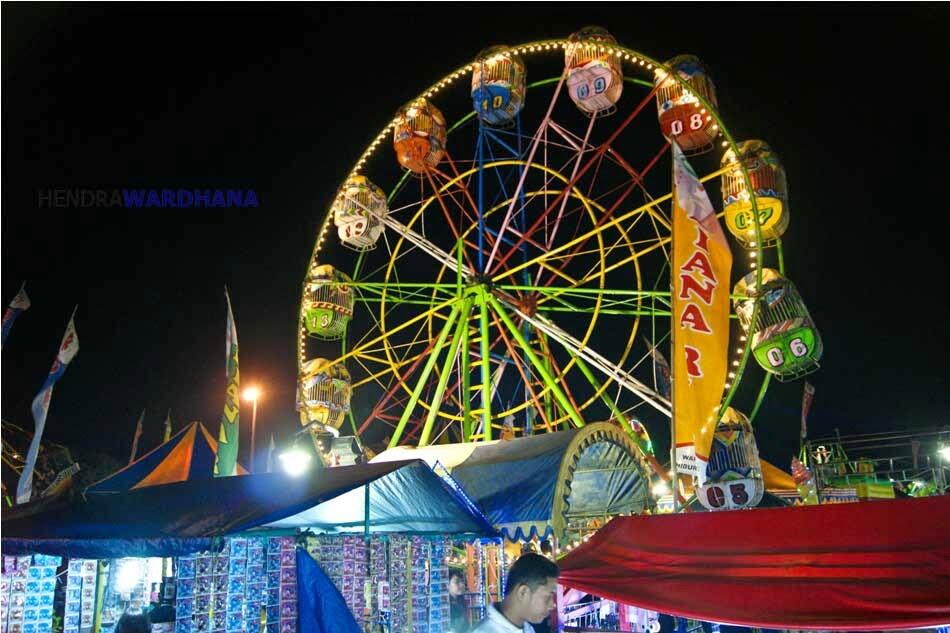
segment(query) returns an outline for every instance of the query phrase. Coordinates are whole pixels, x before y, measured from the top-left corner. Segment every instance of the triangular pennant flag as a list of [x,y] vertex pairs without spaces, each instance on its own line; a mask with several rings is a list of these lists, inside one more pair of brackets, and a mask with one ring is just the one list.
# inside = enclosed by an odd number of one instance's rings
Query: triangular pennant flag
[[76,308],[69,321],[58,352],[43,387],[34,399],[31,408],[35,424],[34,434],[29,449],[24,467],[17,486],[17,503],[22,504],[28,502],[32,495],[32,484],[33,472],[43,433],[54,386],[63,374],[67,366],[79,351],[78,335],[75,327],[74,320]]

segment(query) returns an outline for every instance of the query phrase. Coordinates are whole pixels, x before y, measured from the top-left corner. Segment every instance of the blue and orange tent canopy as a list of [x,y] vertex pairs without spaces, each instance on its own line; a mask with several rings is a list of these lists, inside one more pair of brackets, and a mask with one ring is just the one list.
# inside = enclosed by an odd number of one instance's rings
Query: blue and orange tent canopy
[[[116,493],[153,486],[214,477],[213,470],[218,444],[202,423],[196,421],[191,423],[177,433],[168,440],[117,472],[91,485],[86,489],[85,493]],[[243,475],[248,473],[245,469],[238,465],[238,474]]]

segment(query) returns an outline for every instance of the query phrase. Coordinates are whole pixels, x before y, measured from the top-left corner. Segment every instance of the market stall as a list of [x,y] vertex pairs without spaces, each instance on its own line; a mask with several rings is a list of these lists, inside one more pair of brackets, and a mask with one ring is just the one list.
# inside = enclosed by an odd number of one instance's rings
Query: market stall
[[[298,594],[295,556],[298,549],[309,551],[341,593],[343,603],[362,624],[381,620],[410,625],[423,621],[438,628],[447,616],[447,536],[452,535],[475,541],[494,537],[495,531],[451,481],[439,476],[420,460],[324,469],[308,480],[273,474],[196,480],[142,487],[112,494],[90,494],[85,501],[64,502],[39,514],[28,513],[29,508],[4,514],[2,545],[14,574],[25,561],[56,562],[47,555],[67,557],[66,594],[78,596],[78,611],[68,613],[77,633],[108,633],[123,610],[147,608],[160,584],[174,586],[174,624],[176,632],[261,631],[289,633],[296,630]],[[42,633],[37,630],[13,629],[4,622],[4,633]],[[51,622],[53,612],[43,612],[43,622]]]

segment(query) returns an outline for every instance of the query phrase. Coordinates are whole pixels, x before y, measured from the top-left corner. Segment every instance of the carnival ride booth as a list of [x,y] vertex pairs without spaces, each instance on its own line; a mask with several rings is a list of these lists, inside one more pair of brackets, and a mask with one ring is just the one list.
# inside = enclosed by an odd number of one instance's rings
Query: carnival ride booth
[[[615,516],[641,513],[653,508],[654,502],[649,489],[648,467],[634,441],[618,427],[609,423],[591,423],[579,429],[512,439],[477,443],[434,445],[420,448],[396,447],[383,452],[371,461],[377,463],[413,457],[423,459],[436,469],[447,470],[506,539],[505,547],[456,547],[451,563],[465,571],[470,592],[466,599],[475,622],[488,600],[502,598],[505,563],[514,561],[525,549],[540,552],[539,541],[552,544],[552,554],[560,554],[576,546],[591,533]],[[562,595],[559,601],[561,623],[571,625],[580,624],[592,609],[609,610],[615,616],[624,608],[620,605],[604,602],[576,592]],[[655,614],[630,615],[624,610],[623,617],[655,621]]]
[[601,526],[614,516],[641,513],[653,506],[647,467],[640,452],[630,438],[618,426],[601,421],[578,429],[512,439],[477,443],[434,445],[420,448],[404,446],[389,449],[375,457],[371,463],[418,458],[437,468],[444,467],[461,486],[496,528],[511,541],[553,538],[563,548]]
[[[424,625],[434,631],[448,619],[447,577],[448,537],[497,540],[495,531],[451,480],[438,475],[419,460],[323,469],[311,479],[268,474],[189,480],[85,496],[86,500],[60,503],[35,514],[28,505],[3,513],[3,555],[32,560],[34,565],[56,562],[47,557],[68,557],[67,590],[78,589],[80,625],[68,631],[108,633],[121,611],[147,602],[154,585],[147,570],[164,569],[174,579],[176,633],[258,631],[281,633],[313,629],[313,617],[323,621],[324,630],[359,630],[357,626],[380,622],[404,626]],[[320,592],[322,605],[314,605],[315,592]],[[124,600],[120,590],[131,584]]]

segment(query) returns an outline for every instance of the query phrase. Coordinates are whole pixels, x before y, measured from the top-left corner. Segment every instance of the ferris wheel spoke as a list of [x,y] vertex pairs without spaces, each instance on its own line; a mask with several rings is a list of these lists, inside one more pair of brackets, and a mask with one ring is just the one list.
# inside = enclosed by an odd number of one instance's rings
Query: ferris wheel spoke
[[[630,166],[620,153],[610,146],[607,151],[607,155],[615,162],[622,167],[631,178],[633,182],[627,185],[624,191],[598,219],[596,224],[599,226],[612,216],[615,211],[632,192],[638,186],[648,200],[650,196],[643,183],[643,179],[669,147],[669,143],[664,143],[660,149],[639,173]],[[563,265],[568,265],[578,249],[582,247],[581,243],[571,251]],[[536,283],[540,282],[541,271],[539,269],[536,279]],[[549,277],[546,286],[553,282],[553,277]],[[654,209],[650,208],[647,213],[654,214]],[[590,188],[593,189],[595,178],[591,183]],[[639,220],[639,216],[634,220],[634,224]]]
[[[460,270],[455,259],[450,254],[390,216],[383,219],[384,223],[402,238],[413,244],[431,256],[439,263],[456,272]],[[472,269],[464,264],[461,269],[464,276],[472,276]]]
[[[456,361],[463,330],[468,327],[468,318],[472,304],[472,298],[467,296],[462,305],[458,321],[443,367],[438,379],[435,392],[432,397],[431,402],[420,437],[420,447],[428,444],[434,422],[438,413],[453,366]],[[439,354],[437,350],[433,354],[433,358]]]
[[[583,420],[580,416],[578,409],[574,407],[562,388],[548,369],[541,361],[507,313],[506,307],[490,293],[486,293],[485,297],[492,310],[498,315],[513,337],[517,341],[525,355],[551,391],[562,408],[568,415],[576,427],[584,426]],[[515,313],[521,315],[521,312],[515,309]]]
[[[564,189],[534,222],[528,233],[533,233],[543,223],[544,219],[551,211],[554,205],[560,202],[561,198],[566,196],[568,191],[574,188],[582,176],[592,167],[607,150],[610,145],[627,127],[652,100],[660,85],[656,85],[628,116],[617,126],[609,136],[583,165],[570,180]],[[516,249],[511,249],[496,262],[494,269],[491,265],[494,258],[494,252],[488,263],[487,267],[491,274],[497,274],[497,269],[512,256]],[[532,161],[530,157],[528,162]]]
[[570,353],[579,356],[658,410],[665,415],[670,416],[670,402],[638,380],[630,374],[587,346],[543,316],[537,315],[532,317],[522,312],[515,306],[508,306],[512,311],[567,349]]
[[[590,121],[581,145],[577,150],[571,175],[569,181],[571,183],[575,183],[577,179],[577,174],[580,167],[583,156],[597,117],[590,117]],[[559,209],[546,244],[547,249],[551,248],[553,241],[556,237],[561,220],[563,216],[565,207],[569,199],[569,195],[563,195]]]
[[[516,265],[504,271],[493,275],[491,281],[498,282],[524,269],[537,265],[539,261],[549,259],[555,255],[562,253],[579,244],[583,244],[591,237],[611,228],[620,227],[623,223],[640,214],[649,212],[649,208],[672,199],[672,193],[668,193],[633,209],[625,212],[619,216],[607,218],[604,223],[573,239],[527,261]],[[730,170],[732,166],[726,166],[699,179],[702,183],[717,177]]]
[[492,313],[492,319],[503,340],[513,364],[518,372],[525,387],[529,393],[530,397],[543,421],[545,426],[548,431],[554,430],[547,416],[539,398],[533,387],[532,382],[527,375],[524,367],[522,366],[523,360],[519,361],[519,357],[512,342],[505,333],[504,327],[499,321],[498,316]]
[[[563,72],[551,99],[545,115],[534,134],[527,158],[527,164],[532,163],[544,132],[550,119],[567,76],[567,71]],[[499,245],[506,229],[512,218],[512,213],[520,193],[523,189],[528,170],[523,170],[507,211],[498,232],[498,239],[492,249],[482,272],[492,271],[492,264],[497,253]]]

